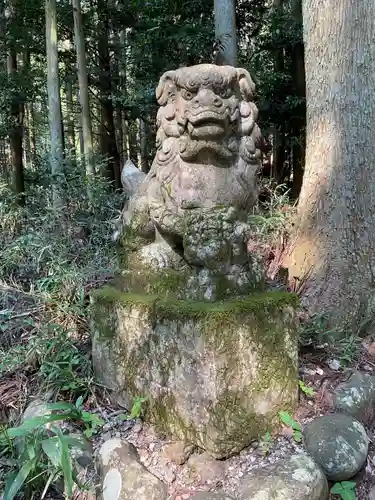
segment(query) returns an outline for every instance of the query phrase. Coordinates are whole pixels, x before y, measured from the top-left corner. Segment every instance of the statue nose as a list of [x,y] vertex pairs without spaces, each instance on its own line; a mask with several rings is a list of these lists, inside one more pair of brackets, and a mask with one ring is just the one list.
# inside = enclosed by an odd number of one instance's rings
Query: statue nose
[[218,96],[212,91],[208,89],[203,89],[198,92],[198,93],[193,100],[193,106],[197,108],[198,107],[221,107],[223,103],[221,98]]

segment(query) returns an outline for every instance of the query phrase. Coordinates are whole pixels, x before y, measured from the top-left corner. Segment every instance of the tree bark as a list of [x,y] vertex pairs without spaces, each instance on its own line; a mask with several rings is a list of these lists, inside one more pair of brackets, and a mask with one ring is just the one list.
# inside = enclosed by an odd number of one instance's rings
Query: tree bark
[[79,92],[82,116],[82,143],[84,151],[87,178],[92,178],[95,172],[93,161],[93,141],[91,117],[90,112],[89,91],[87,65],[86,57],[84,31],[82,17],[80,0],[73,0],[74,27],[76,51],[77,55],[78,78],[79,84]]
[[100,144],[101,154],[106,158],[107,164],[107,169],[106,176],[116,189],[121,189],[121,173],[120,158],[116,143],[116,139],[114,121],[114,109],[111,94],[111,74],[110,55],[108,42],[109,34],[109,24],[108,11],[104,0],[98,1],[99,33],[98,47],[100,72],[99,77],[99,82],[101,106],[101,121]]
[[[303,40],[294,44],[291,51],[291,62],[292,79],[295,95],[301,100],[294,112],[291,122],[291,130],[294,141],[292,145],[293,179],[291,189],[291,199],[297,199],[300,193],[302,185],[305,159],[306,135],[306,90],[305,73],[304,50]],[[292,0],[291,6],[294,19],[297,25],[302,26],[303,21],[302,16],[302,0]]]
[[60,209],[64,204],[63,188],[64,162],[64,158],[63,154],[64,148],[64,139],[62,121],[58,59],[57,36],[57,25],[56,0],[46,0],[45,6],[46,22],[46,41],[47,63],[47,79],[48,101],[48,113],[51,145],[50,152],[50,161],[52,178],[53,196],[54,209]]
[[[286,151],[285,136],[286,128],[283,119],[279,124],[279,126],[274,128],[273,147],[273,157],[272,174],[277,183],[283,183],[286,172],[284,170]],[[284,59],[284,52],[283,47],[277,46],[274,49],[273,57],[274,61],[274,69],[276,74],[282,74],[285,68]],[[273,5],[275,13],[278,11],[282,14],[283,8],[283,0],[274,0]],[[274,32],[279,29],[278,24],[274,22],[272,28]]]
[[[121,91],[123,96],[126,97],[127,93],[126,82],[127,82],[126,75],[126,55],[127,39],[126,35],[125,30],[120,30],[120,43],[121,51],[119,59],[120,85]],[[122,122],[122,131],[123,137],[121,142],[123,148],[122,161],[123,165],[129,157],[128,123],[127,123],[125,110],[122,110],[121,114]]]
[[312,313],[326,313],[333,326],[353,325],[357,328],[364,315],[369,314],[373,295],[375,264],[375,177],[374,173],[375,143],[375,88],[374,84],[375,64],[375,54],[373,43],[375,36],[375,2],[371,0],[344,0],[337,2],[326,0],[303,0],[306,77],[307,115],[307,142],[305,171],[298,209],[295,232],[286,264],[289,269],[289,279],[299,279],[302,301]]
[[148,138],[147,129],[147,125],[146,121],[142,118],[139,119],[139,120],[140,154],[140,163],[142,172],[147,173],[149,172],[148,155],[148,151],[147,142]]
[[66,102],[67,118],[66,123],[67,141],[70,157],[74,163],[76,158],[75,141],[74,113],[73,92],[73,88],[72,75],[68,75],[66,81]]
[[218,49],[217,64],[237,66],[237,40],[236,27],[235,10],[236,4],[235,0],[214,0],[215,33],[215,35],[218,45]]
[[[12,183],[14,191],[17,196],[17,200],[20,205],[24,205],[25,201],[25,185],[24,176],[23,153],[23,137],[24,105],[23,99],[20,96],[19,92],[16,91],[11,97],[10,114],[11,122],[9,128],[9,135],[11,155],[12,175]],[[8,74],[11,79],[16,77],[17,73],[17,55],[12,47],[8,56]],[[13,81],[13,86],[16,84]]]

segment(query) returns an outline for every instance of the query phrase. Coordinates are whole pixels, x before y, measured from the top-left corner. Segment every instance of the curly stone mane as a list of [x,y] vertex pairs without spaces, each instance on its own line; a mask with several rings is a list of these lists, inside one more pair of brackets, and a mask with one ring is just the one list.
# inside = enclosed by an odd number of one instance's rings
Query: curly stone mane
[[[160,106],[157,116],[157,149],[156,162],[160,165],[171,162],[178,156],[187,161],[195,159],[204,148],[206,154],[210,149],[230,165],[240,157],[247,163],[255,163],[259,161],[260,154],[259,145],[261,135],[257,125],[258,111],[253,101],[255,86],[247,70],[224,66],[216,66],[208,64],[166,72],[161,78],[156,91],[156,96]],[[202,131],[200,137],[197,130]],[[207,158],[207,154],[202,157]]]

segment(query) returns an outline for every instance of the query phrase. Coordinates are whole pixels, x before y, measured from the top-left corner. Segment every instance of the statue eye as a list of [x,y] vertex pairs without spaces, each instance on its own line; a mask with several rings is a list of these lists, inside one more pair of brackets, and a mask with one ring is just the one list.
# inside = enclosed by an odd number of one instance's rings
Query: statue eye
[[231,96],[232,92],[233,91],[229,88],[221,87],[222,88],[218,89],[218,95],[223,98],[227,98]]
[[195,96],[194,92],[184,89],[182,89],[181,94],[184,99],[189,101],[190,100]]

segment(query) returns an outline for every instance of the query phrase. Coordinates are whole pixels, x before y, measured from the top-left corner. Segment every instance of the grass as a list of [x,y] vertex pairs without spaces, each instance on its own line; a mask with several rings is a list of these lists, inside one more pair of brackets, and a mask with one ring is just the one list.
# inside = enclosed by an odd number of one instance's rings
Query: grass
[[[74,172],[68,172],[67,180],[69,188],[66,206],[62,214],[56,214],[51,205],[52,195],[42,168],[40,183],[32,184],[26,197],[27,207],[18,207],[9,188],[0,182],[0,425],[0,481],[6,485],[4,500],[42,498],[55,485],[58,477],[64,477],[66,498],[70,498],[75,480],[75,473],[70,451],[73,441],[55,422],[48,413],[43,424],[33,430],[31,421],[22,424],[20,419],[31,398],[39,395],[53,402],[64,401],[65,409],[60,412],[61,421],[71,421],[84,432],[92,430],[95,417],[82,408],[83,400],[87,409],[96,407],[103,391],[95,384],[91,366],[91,350],[87,319],[88,294],[91,290],[100,286],[113,277],[117,264],[117,250],[111,242],[112,227],[111,222],[117,215],[122,205],[121,196],[110,193],[104,181],[98,178],[91,190],[93,195],[91,203],[85,194],[86,188]],[[12,433],[26,425],[28,432],[22,435],[24,452],[20,453],[19,438],[12,438]]]

